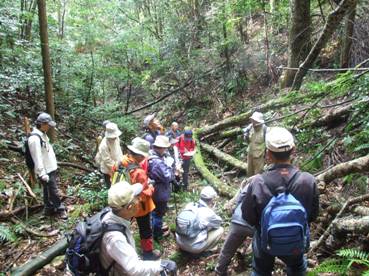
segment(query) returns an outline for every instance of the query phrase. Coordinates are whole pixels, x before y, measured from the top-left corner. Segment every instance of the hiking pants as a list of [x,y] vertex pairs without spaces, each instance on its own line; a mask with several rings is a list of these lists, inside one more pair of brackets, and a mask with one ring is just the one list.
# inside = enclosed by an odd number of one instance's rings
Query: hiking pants
[[141,248],[143,252],[151,252],[153,249],[152,235],[151,220],[150,222],[151,217],[151,213],[149,213],[144,216],[139,217],[135,217],[138,225],[141,242]]
[[218,263],[215,270],[218,275],[227,275],[227,269],[230,263],[232,258],[238,249],[246,239],[248,237],[252,237],[254,231],[252,227],[234,223],[231,223],[228,234],[222,248],[219,256]]
[[[256,231],[254,236],[253,243],[253,260],[252,264],[253,270],[251,276],[271,276],[273,271],[274,267],[275,256],[272,256],[265,252],[261,249],[260,234]],[[293,256],[279,256],[277,257],[286,264],[287,268],[287,276],[302,276],[306,275],[307,263],[304,254]]]
[[247,176],[250,177],[257,174],[261,173],[263,170],[265,161],[263,155],[260,157],[255,158],[252,154],[248,153],[247,156]]
[[152,214],[152,215],[153,235],[155,239],[160,238],[163,234],[162,225],[163,227],[163,218],[166,212],[167,208],[167,201],[160,201],[158,202],[154,202],[156,207],[153,211]]
[[111,176],[108,174],[103,174],[104,181],[107,188],[109,189],[111,186]]
[[187,159],[189,160],[183,160],[182,165],[183,172],[182,177],[183,184],[184,188],[184,190],[187,190],[188,188],[188,180],[190,165],[191,159]]
[[49,182],[42,181],[40,177],[39,180],[41,183],[43,187],[43,194],[44,206],[45,212],[52,213],[53,213],[66,210],[62,203],[58,194],[57,183],[57,176],[56,171],[51,171],[53,172],[48,173],[49,178]]

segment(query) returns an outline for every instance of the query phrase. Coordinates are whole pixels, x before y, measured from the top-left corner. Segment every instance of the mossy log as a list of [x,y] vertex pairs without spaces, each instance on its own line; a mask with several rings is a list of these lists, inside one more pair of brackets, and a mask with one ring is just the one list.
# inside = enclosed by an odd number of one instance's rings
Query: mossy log
[[214,155],[214,156],[223,161],[227,163],[236,168],[240,169],[246,173],[247,173],[247,164],[226,153],[223,152],[218,149],[217,148],[205,143],[200,143],[201,148],[205,150],[207,152]]
[[203,160],[201,153],[201,148],[200,150],[201,145],[197,137],[198,137],[196,131],[195,131],[193,136],[196,142],[197,146],[196,153],[194,157],[194,163],[196,167],[196,168],[202,176],[202,177],[208,181],[211,186],[218,191],[219,195],[221,195],[228,198],[232,198],[236,193],[236,189],[230,186],[223,182],[219,179],[208,169]]
[[11,275],[16,276],[23,276],[34,275],[35,272],[43,267],[47,264],[51,262],[56,256],[64,254],[66,249],[68,245],[66,237],[54,244],[44,252],[39,255],[38,256],[12,271]]
[[353,210],[353,212],[359,215],[364,216],[369,216],[369,207],[360,206],[356,206]]
[[352,173],[363,172],[367,172],[369,169],[369,155],[365,155],[367,156],[362,157],[346,162],[337,165],[317,176],[317,180],[325,183],[329,183],[335,179],[340,178],[347,175]]
[[339,108],[330,110],[327,114],[317,120],[313,122],[311,126],[317,127],[326,126],[329,128],[333,127],[341,122],[346,120],[351,111],[352,107],[352,104]]
[[350,233],[363,234],[367,234],[369,231],[369,215],[364,217],[344,218],[338,219],[333,222],[332,221],[333,226],[333,230],[332,228],[333,233]]

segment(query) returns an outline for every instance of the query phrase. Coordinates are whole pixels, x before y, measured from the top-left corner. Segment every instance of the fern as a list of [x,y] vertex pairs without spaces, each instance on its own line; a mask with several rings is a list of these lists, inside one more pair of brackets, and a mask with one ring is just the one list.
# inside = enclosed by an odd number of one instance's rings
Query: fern
[[363,144],[356,147],[353,151],[356,152],[364,150],[369,149],[369,143],[365,143],[367,144]]
[[9,226],[6,226],[8,225],[2,223],[1,225],[0,223],[0,241],[3,242],[7,241],[14,242],[16,240],[16,236]]
[[341,257],[343,257],[347,259],[357,259],[369,261],[369,253],[357,249],[353,249],[349,248],[347,249],[342,249],[338,251],[337,255]]
[[314,275],[319,275],[319,273],[336,273],[342,275],[346,275],[348,268],[347,270],[347,266],[349,263],[348,261],[336,259],[328,259],[321,263],[318,267],[313,270],[311,274]]

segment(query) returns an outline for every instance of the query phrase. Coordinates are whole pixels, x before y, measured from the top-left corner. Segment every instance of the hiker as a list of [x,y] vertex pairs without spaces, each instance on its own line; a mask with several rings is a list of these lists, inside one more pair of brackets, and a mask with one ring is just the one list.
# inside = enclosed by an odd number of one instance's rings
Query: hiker
[[[294,151],[295,147],[293,135],[286,129],[279,127],[272,127],[266,134],[266,156],[267,160],[271,165],[267,171],[262,174],[256,175],[251,181],[247,188],[245,197],[241,207],[243,217],[250,225],[255,226],[257,230],[254,235],[253,244],[253,275],[271,275],[274,267],[275,255],[287,265],[287,275],[305,275],[307,265],[304,255],[304,251],[308,249],[309,244],[308,231],[308,225],[317,218],[319,210],[319,197],[318,190],[315,179],[312,175],[306,172],[300,172],[297,167],[291,164],[291,155]],[[263,209],[269,206],[270,201],[284,208],[283,212],[273,213],[273,211],[278,212],[279,208],[276,207]],[[274,222],[279,224],[278,228],[275,228],[275,233],[269,225],[275,226]],[[291,226],[291,222],[298,225],[301,227]],[[288,218],[288,222],[282,221],[281,223],[280,218],[284,220]],[[293,220],[291,221],[291,214],[293,214]],[[294,244],[299,243],[300,247]],[[294,200],[293,204],[289,201]],[[284,203],[288,201],[288,205]],[[295,229],[299,229],[298,233]],[[275,243],[275,239],[279,240]]]
[[104,181],[107,188],[110,188],[111,182],[112,169],[115,164],[121,160],[123,156],[122,151],[120,145],[120,141],[119,136],[122,134],[118,127],[115,123],[110,122],[106,124],[105,135],[100,144],[98,150],[98,152],[95,157],[95,161],[104,177]]
[[132,141],[131,145],[127,145],[128,153],[124,155],[119,165],[113,168],[113,185],[120,169],[125,169],[127,174],[127,179],[124,180],[132,184],[133,183],[141,183],[143,186],[143,190],[138,197],[139,203],[137,207],[137,211],[134,216],[136,219],[138,225],[141,242],[142,255],[144,260],[154,260],[160,258],[160,252],[153,249],[153,244],[151,222],[151,213],[155,208],[152,196],[154,189],[152,185],[148,183],[148,176],[145,170],[139,165],[149,156],[150,143],[140,137],[136,137]]
[[[237,197],[236,206],[232,215],[231,222],[229,229],[229,232],[226,238],[220,253],[219,256],[218,262],[215,269],[216,275],[223,276],[228,275],[227,270],[232,258],[236,252],[239,247],[243,244],[247,237],[252,237],[255,229],[242,218],[241,206],[247,190],[247,185],[244,186],[240,192]],[[247,184],[250,182],[248,180]]]
[[58,194],[57,183],[57,160],[52,146],[49,141],[47,133],[50,127],[55,127],[56,123],[48,113],[39,113],[35,122],[36,127],[34,127],[28,139],[28,145],[30,154],[34,164],[34,171],[42,185],[43,189],[44,214],[48,216],[56,215],[62,219],[67,219],[67,214]]
[[254,112],[250,118],[251,122],[247,127],[243,129],[245,139],[248,143],[247,156],[247,176],[249,177],[262,172],[264,167],[265,138],[265,136],[267,129],[266,125],[264,123],[263,114],[259,112]]
[[213,251],[224,230],[221,226],[222,219],[211,209],[214,207],[217,194],[215,190],[210,186],[206,186],[201,190],[199,202],[195,203],[193,202],[187,204],[184,209],[185,210],[191,209],[195,218],[189,218],[190,221],[182,220],[184,225],[187,226],[192,220],[192,229],[186,229],[187,234],[182,230],[181,221],[181,212],[178,216],[176,222],[177,225],[176,230],[176,242],[180,249],[187,252],[195,254],[199,254],[206,251]]
[[165,135],[170,138],[174,139],[178,138],[181,134],[180,129],[179,131],[179,126],[177,122],[172,122],[171,127],[169,131],[167,131]]
[[196,144],[194,139],[193,138],[193,133],[191,129],[186,128],[183,134],[179,137],[179,141],[176,145],[180,154],[180,157],[182,161],[182,168],[183,170],[182,179],[184,190],[187,190],[188,186],[188,178],[191,160],[196,151]]
[[169,141],[168,137],[162,135],[158,135],[155,140],[153,144],[153,148],[150,152],[150,155],[148,161],[149,166],[148,167],[149,177],[154,183],[154,188],[153,199],[156,207],[152,213],[153,235],[154,239],[158,240],[169,235],[169,231],[163,231],[163,218],[165,214],[167,209],[167,205],[171,194],[171,183],[174,178],[173,161],[166,159],[166,153],[168,149],[171,145]]
[[119,231],[111,231],[104,234],[102,241],[100,255],[100,260],[104,268],[107,269],[111,266],[108,275],[158,275],[164,271],[168,273],[176,273],[176,266],[175,262],[168,260],[146,261],[140,260],[136,252],[134,239],[130,229],[130,220],[136,213],[140,203],[138,197],[142,192],[142,184],[137,184],[131,185],[126,182],[119,182],[111,186],[108,192],[108,203],[111,209],[102,219],[105,224],[118,224],[125,226],[125,234]]
[[159,121],[156,117],[156,114],[149,114],[151,115],[147,115],[144,119],[144,127],[145,133],[143,136],[144,139],[149,142],[151,146],[154,142],[157,136],[162,134],[161,133],[163,132],[163,128]]
[[103,129],[104,130],[100,132],[100,133],[96,138],[95,150],[94,154],[96,155],[99,149],[99,146],[103,138],[104,134],[106,130],[106,125],[111,122],[108,120],[104,120],[102,124]]

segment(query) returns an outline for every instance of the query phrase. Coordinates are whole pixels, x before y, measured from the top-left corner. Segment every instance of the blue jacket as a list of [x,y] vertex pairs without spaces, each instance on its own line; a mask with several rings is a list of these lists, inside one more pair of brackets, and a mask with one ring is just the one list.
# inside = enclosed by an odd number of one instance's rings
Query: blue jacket
[[146,130],[148,131],[143,135],[143,139],[144,139],[150,143],[150,147],[152,148],[152,144],[153,144],[156,138],[156,136],[158,136],[160,134],[159,131],[157,131],[151,132],[150,130]]
[[160,156],[155,150],[150,150],[149,165],[148,170],[149,178],[155,182],[154,185],[155,190],[153,194],[153,198],[154,202],[165,202],[169,201],[170,196],[171,192],[171,182],[174,178],[173,169],[165,163],[164,156]]

